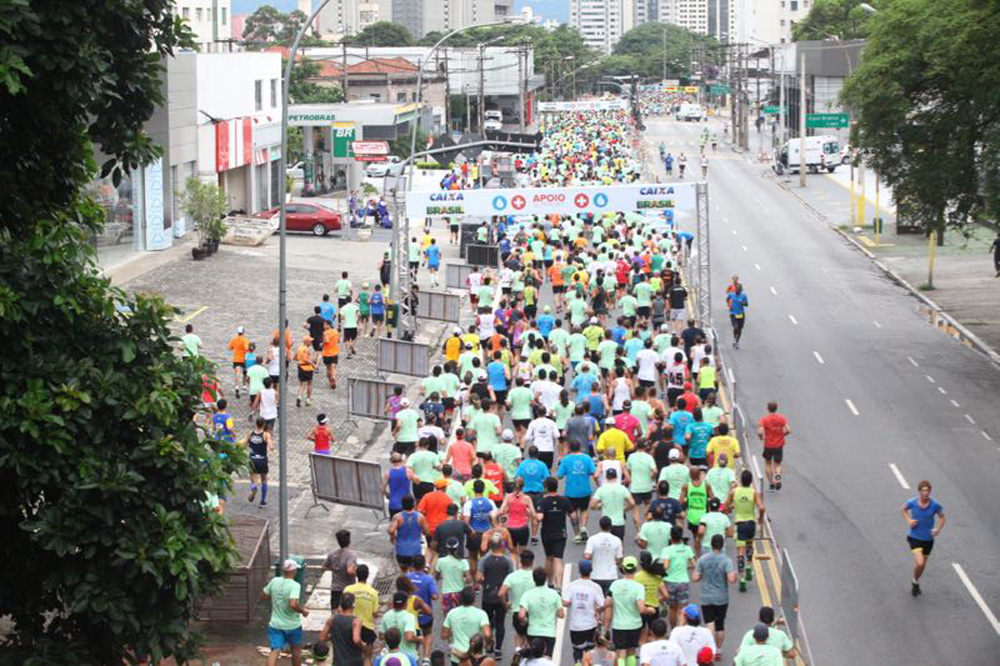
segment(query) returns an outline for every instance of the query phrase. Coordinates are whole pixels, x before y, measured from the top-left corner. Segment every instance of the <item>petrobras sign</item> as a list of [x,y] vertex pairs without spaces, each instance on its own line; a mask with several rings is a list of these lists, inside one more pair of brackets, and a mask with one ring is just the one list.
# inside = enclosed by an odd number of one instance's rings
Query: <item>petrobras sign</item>
[[624,110],[628,108],[628,101],[621,99],[614,99],[610,100],[585,100],[558,102],[539,102],[537,105],[539,112],[580,112],[614,110]]
[[637,184],[615,186],[588,186],[564,188],[524,188],[451,191],[409,192],[405,195],[407,216],[411,218],[434,216],[466,215],[487,217],[497,215],[530,215],[635,212],[678,209],[683,210],[694,210],[696,204],[695,183]]

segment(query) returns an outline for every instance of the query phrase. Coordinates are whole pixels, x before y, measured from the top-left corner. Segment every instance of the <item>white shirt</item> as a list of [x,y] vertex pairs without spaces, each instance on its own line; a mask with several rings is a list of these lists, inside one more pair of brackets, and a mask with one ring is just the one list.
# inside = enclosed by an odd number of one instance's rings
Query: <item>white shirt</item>
[[493,336],[495,332],[495,315],[489,313],[478,315],[477,320],[479,337],[484,340]]
[[546,417],[540,417],[531,421],[525,436],[527,440],[531,442],[537,447],[540,452],[553,452],[559,433],[558,429],[554,421]]
[[276,419],[278,414],[277,396],[274,388],[264,388],[260,393],[260,406],[259,404],[260,417],[266,420]]
[[546,657],[539,657],[541,658],[529,659],[525,660],[521,662],[522,666],[554,666],[554,662]]
[[640,666],[686,666],[688,662],[680,646],[670,639],[662,639],[643,644],[640,650],[639,661]]
[[446,436],[442,428],[435,425],[424,425],[418,429],[418,440],[430,436],[434,436],[440,448],[447,443]]
[[270,375],[275,376],[280,376],[280,350],[278,346],[271,346],[271,359],[267,364],[267,368]]
[[697,664],[697,654],[704,647],[710,647],[714,654],[716,650],[715,640],[712,632],[703,626],[680,625],[675,627],[670,634],[670,640],[679,646],[689,664]]
[[561,385],[550,380],[537,380],[531,383],[531,390],[537,395],[540,402],[547,410],[552,410],[559,399],[559,395],[563,389]]
[[640,380],[655,382],[657,378],[657,370],[656,365],[660,360],[659,356],[652,348],[645,348],[636,353],[636,359],[638,366],[638,371],[637,375]]
[[674,363],[674,358],[677,353],[680,353],[682,358],[682,362],[686,362],[686,356],[683,349],[678,347],[669,347],[662,352],[661,356],[661,360],[670,365]]
[[513,278],[513,271],[509,268],[504,267],[499,274],[499,286],[502,288],[507,288],[512,286]]
[[616,580],[618,576],[618,570],[617,561],[623,557],[623,547],[620,539],[609,532],[600,532],[588,538],[585,548],[585,555],[590,555],[593,565],[592,578],[596,580]]
[[602,589],[598,584],[589,579],[577,579],[572,582],[563,593],[563,600],[569,603],[569,623],[571,631],[586,631],[594,628],[598,625],[597,612],[604,606],[605,598]]
[[476,296],[483,280],[483,274],[478,272],[473,272],[467,277],[470,293]]
[[686,379],[686,367],[683,363],[679,364],[670,363],[666,368],[667,382],[668,389],[682,389]]

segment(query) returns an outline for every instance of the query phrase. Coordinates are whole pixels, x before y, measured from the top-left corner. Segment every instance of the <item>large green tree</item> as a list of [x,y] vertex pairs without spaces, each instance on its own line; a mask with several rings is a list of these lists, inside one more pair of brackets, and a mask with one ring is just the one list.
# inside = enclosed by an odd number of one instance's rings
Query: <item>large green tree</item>
[[792,35],[794,41],[809,40],[820,40],[834,38],[843,40],[867,38],[869,21],[872,14],[860,5],[865,4],[876,9],[886,4],[884,0],[870,0],[866,3],[861,0],[815,0],[806,17],[800,22],[793,24]]
[[[313,103],[336,103],[344,100],[342,88],[338,87],[322,86],[312,80],[320,75],[321,67],[317,62],[304,59],[299,59],[292,71],[289,89],[290,102],[298,104]],[[283,64],[283,69],[286,65],[287,59]]]
[[842,96],[859,117],[857,144],[869,154],[874,167],[893,188],[897,202],[929,230],[943,231],[947,227],[963,228],[973,222],[996,226],[1000,153],[1000,69],[1000,12],[995,1],[979,0],[894,0],[871,19],[869,37],[860,65],[847,82]]
[[[300,10],[294,10],[289,13],[284,13],[269,5],[262,5],[251,15],[245,20],[242,38],[244,45],[251,50],[259,50],[272,46],[283,46],[290,47],[303,24],[308,20],[308,16]],[[308,31],[301,41],[301,46],[323,46],[329,44]]]
[[636,65],[636,70],[628,73],[658,80],[662,78],[665,64],[667,78],[683,78],[689,75],[692,47],[715,45],[714,39],[699,35],[689,30],[673,24],[653,22],[640,25],[624,34],[615,46],[613,54],[617,56],[632,56]]
[[345,42],[351,45],[375,47],[404,46],[411,46],[414,42],[413,37],[406,27],[398,23],[387,21],[380,21],[366,27],[356,34],[345,38]]
[[5,631],[2,661],[20,664],[121,664],[134,647],[160,656],[190,657],[197,644],[188,623],[200,598],[218,587],[234,562],[235,552],[223,519],[202,506],[208,492],[217,489],[243,459],[233,447],[207,439],[193,421],[207,362],[180,358],[168,325],[175,312],[157,298],[134,297],[112,287],[95,267],[91,239],[103,225],[102,210],[87,198],[85,187],[96,174],[95,145],[106,155],[102,171],[117,176],[157,157],[159,152],[142,127],[162,99],[163,62],[178,46],[191,44],[189,33],[174,16],[172,0],[106,0],[99,2],[7,0],[0,14],[0,109],[0,323],[0,346],[5,352],[0,372],[0,614],[13,624]]

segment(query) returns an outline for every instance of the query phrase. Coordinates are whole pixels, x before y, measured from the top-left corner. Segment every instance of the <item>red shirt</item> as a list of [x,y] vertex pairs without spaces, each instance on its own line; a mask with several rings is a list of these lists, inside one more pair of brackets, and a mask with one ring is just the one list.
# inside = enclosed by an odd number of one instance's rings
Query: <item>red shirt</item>
[[493,460],[483,466],[483,478],[489,480],[501,491],[495,495],[489,495],[488,498],[499,504],[503,499],[503,491],[505,474],[501,466]]
[[215,403],[217,399],[219,387],[219,382],[214,378],[210,377],[207,375],[203,375],[202,380],[203,391],[202,394],[202,403]]
[[641,423],[638,418],[627,412],[624,412],[615,417],[615,427],[625,432],[634,445],[637,437],[641,435]]
[[429,533],[433,535],[438,525],[439,525],[447,519],[447,509],[452,503],[451,499],[443,490],[435,490],[424,495],[417,506],[417,510],[424,515],[428,523]]
[[764,438],[763,442],[765,448],[779,448],[785,446],[785,436],[784,429],[787,425],[787,420],[783,415],[776,413],[771,413],[761,418],[759,424],[764,432]]
[[700,407],[700,400],[696,393],[688,391],[678,397],[685,399],[685,410],[693,414],[694,409]]
[[323,425],[318,425],[313,429],[314,443],[314,452],[322,454],[330,454],[331,435],[329,429]]

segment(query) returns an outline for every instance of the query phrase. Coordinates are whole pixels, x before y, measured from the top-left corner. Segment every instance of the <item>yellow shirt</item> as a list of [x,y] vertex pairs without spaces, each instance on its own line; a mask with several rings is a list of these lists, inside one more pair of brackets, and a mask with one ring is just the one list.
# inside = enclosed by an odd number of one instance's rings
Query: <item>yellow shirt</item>
[[456,336],[453,336],[446,340],[444,348],[446,361],[458,361],[463,346],[463,342],[461,338]]
[[370,584],[358,582],[344,588],[344,594],[353,594],[355,598],[355,604],[354,613],[362,622],[363,626],[373,631],[375,630],[375,624],[374,619],[379,603],[379,599],[378,592]]
[[719,454],[725,453],[730,463],[730,467],[733,460],[740,456],[740,449],[738,440],[735,437],[718,435],[711,439],[707,448],[707,454],[713,461],[716,466],[718,463]]
[[601,434],[599,438],[596,446],[598,453],[602,453],[607,449],[614,449],[617,461],[625,462],[625,452],[631,450],[635,447],[624,431],[617,428],[610,428]]
[[479,354],[480,348],[480,338],[477,334],[471,333],[467,333],[461,336],[463,343],[463,345],[467,343],[472,345],[472,351]]

